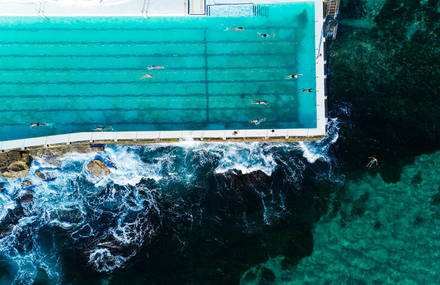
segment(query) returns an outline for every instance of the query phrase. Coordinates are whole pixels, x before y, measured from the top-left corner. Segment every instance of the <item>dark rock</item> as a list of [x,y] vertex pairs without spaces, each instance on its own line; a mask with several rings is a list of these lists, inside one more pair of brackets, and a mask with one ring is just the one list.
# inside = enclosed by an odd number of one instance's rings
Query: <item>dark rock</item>
[[10,224],[0,224],[0,238],[3,238],[11,234],[15,226],[16,225]]
[[260,283],[258,284],[272,284],[275,280],[275,276],[273,272],[269,269],[266,267],[262,267],[260,275]]
[[46,171],[42,170],[44,171],[35,171],[35,175],[44,181],[48,181],[56,179],[57,176],[55,172],[53,171]]
[[381,228],[381,224],[378,220],[374,225],[374,229],[378,230],[379,229]]
[[26,179],[27,180],[23,180],[21,184],[21,187],[24,188],[29,188],[33,186],[33,185],[31,181]]
[[20,200],[21,201],[19,202],[26,203],[32,202],[34,197],[33,196],[32,192],[28,191],[26,192],[21,196]]
[[249,283],[256,280],[257,276],[255,272],[253,271],[255,270],[250,270],[244,275],[243,280],[246,283],[244,284]]
[[411,183],[414,184],[420,184],[423,180],[422,181],[421,171],[419,171],[419,173],[418,171],[416,175],[414,175],[414,177],[412,179]]
[[438,206],[436,205],[440,205],[440,187],[439,185],[436,195],[435,193],[432,197],[431,205]]
[[423,223],[423,218],[421,217],[416,217],[414,221],[414,225],[421,225],[419,224]]
[[0,238],[10,235],[14,227],[18,222],[24,215],[24,213],[23,209],[21,205],[19,205],[12,209],[9,209],[6,215],[0,223]]

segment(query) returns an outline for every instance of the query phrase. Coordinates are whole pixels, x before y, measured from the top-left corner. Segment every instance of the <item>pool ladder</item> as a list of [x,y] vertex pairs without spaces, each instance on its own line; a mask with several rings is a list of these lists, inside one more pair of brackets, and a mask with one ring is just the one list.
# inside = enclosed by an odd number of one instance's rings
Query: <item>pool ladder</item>
[[265,7],[262,5],[253,5],[253,15],[256,16],[267,16],[268,14],[267,7]]

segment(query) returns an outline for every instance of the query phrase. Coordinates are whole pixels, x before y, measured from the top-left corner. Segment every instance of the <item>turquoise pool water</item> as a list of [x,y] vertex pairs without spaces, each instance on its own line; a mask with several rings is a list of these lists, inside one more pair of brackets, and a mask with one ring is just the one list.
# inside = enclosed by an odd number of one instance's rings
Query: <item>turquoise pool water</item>
[[[315,93],[301,93],[302,89],[315,88],[314,21],[314,2],[299,3],[265,6],[265,16],[224,18],[210,17],[179,18],[175,17],[141,18],[64,18],[8,17],[0,19],[0,140],[13,139],[91,130],[98,126],[110,127],[116,131],[185,130],[207,130],[269,128],[316,128]],[[298,79],[285,79],[286,74],[305,74]],[[30,128],[30,122],[46,123],[45,127]],[[146,70],[150,65],[165,66],[164,70]],[[255,126],[249,121],[263,118],[264,122]],[[258,33],[276,34],[274,37],[262,38]],[[268,106],[251,104],[262,100],[269,102]],[[229,28],[242,26],[245,31],[234,31]],[[140,79],[144,74],[151,74],[153,78]]]

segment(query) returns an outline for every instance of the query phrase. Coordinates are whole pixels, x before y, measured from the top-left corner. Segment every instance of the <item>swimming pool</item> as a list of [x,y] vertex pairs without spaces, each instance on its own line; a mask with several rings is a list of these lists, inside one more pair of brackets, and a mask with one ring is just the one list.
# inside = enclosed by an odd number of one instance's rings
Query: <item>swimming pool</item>
[[[200,130],[273,129],[316,128],[316,93],[302,93],[303,89],[316,88],[314,2],[265,5],[266,16],[225,18],[221,17],[155,17],[151,18],[119,17],[68,18],[60,17],[45,19],[34,17],[0,17],[0,136],[0,140],[6,140],[76,132],[87,132],[98,126],[107,127],[117,131]],[[297,79],[285,79],[286,74],[304,74]],[[45,127],[28,127],[31,122],[45,123]],[[165,67],[160,70],[146,70],[152,65]],[[262,38],[258,33],[274,34],[274,37]],[[253,101],[267,101],[269,105],[255,105]],[[245,31],[232,31],[232,27],[243,27]],[[257,126],[250,121],[264,119]],[[149,73],[153,78],[140,78]]]

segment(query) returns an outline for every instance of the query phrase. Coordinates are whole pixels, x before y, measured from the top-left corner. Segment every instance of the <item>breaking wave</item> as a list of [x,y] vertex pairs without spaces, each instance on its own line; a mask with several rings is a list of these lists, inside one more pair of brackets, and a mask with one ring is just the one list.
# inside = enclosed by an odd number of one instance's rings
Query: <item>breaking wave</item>
[[[108,146],[101,153],[70,153],[58,158],[48,157],[34,158],[28,176],[23,179],[6,180],[0,177],[0,251],[1,261],[0,284],[31,284],[42,278],[49,283],[60,284],[63,280],[62,250],[70,247],[81,253],[84,263],[97,272],[111,272],[126,265],[144,245],[148,244],[161,231],[164,215],[160,203],[166,189],[181,185],[188,191],[193,191],[207,175],[225,175],[246,174],[258,171],[270,176],[277,167],[287,167],[289,175],[284,178],[300,181],[305,168],[320,161],[330,166],[333,162],[329,155],[329,148],[338,138],[338,121],[334,119],[329,121],[327,137],[319,142],[310,142],[269,144],[261,143],[237,144],[208,144],[189,142],[182,145]],[[102,178],[93,177],[86,164],[95,159],[99,159],[107,165],[112,174]],[[263,207],[271,207],[265,199],[266,194],[260,193]],[[195,219],[188,213],[188,221]],[[270,222],[265,213],[265,223]],[[174,201],[178,205],[184,202]]]

